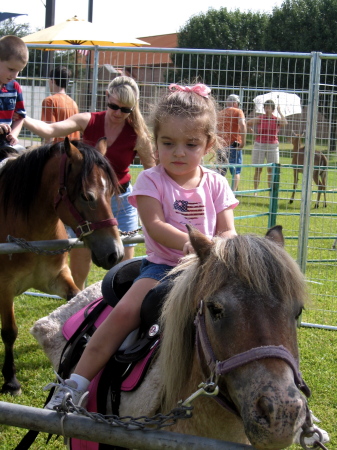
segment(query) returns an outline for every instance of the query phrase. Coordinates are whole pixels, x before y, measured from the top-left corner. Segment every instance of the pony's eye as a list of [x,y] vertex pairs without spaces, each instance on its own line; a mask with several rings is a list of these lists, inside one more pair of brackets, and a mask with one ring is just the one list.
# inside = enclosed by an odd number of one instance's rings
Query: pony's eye
[[208,304],[207,302],[207,307],[211,315],[214,319],[219,319],[223,316],[224,312],[222,305],[218,303],[214,302],[209,302]]
[[304,309],[304,307],[301,307],[298,313],[295,317],[295,318],[297,321],[300,317]]
[[84,193],[82,191],[81,196],[82,200],[84,200],[86,202],[94,202],[95,200],[95,196],[91,193],[90,192]]

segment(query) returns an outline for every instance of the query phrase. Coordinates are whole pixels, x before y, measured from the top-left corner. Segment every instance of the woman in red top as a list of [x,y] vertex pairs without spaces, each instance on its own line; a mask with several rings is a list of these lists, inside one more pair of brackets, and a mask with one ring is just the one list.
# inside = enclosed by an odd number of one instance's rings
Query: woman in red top
[[[137,210],[128,203],[128,196],[132,193],[131,178],[129,168],[137,153],[145,169],[155,166],[155,161],[153,156],[150,135],[139,108],[139,89],[137,84],[131,77],[121,76],[111,81],[106,91],[107,110],[102,112],[87,112],[76,114],[63,121],[48,124],[44,122],[27,117],[24,122],[24,126],[42,138],[59,137],[64,137],[76,131],[80,131],[84,142],[95,146],[98,140],[103,137],[107,138],[108,149],[106,156],[115,171],[121,186],[121,192],[120,199],[112,198],[112,209],[122,231],[131,231],[139,228]],[[91,259],[89,249],[75,249],[71,250],[70,266],[76,285],[81,289],[83,287],[90,268]],[[134,246],[126,246],[124,259],[131,259],[134,255]]]
[[[287,121],[282,113],[279,104],[277,110],[281,118],[276,118],[273,114],[275,110],[275,104],[273,100],[267,100],[264,105],[265,114],[248,120],[246,125],[252,127],[257,126],[257,132],[252,153],[252,164],[264,164],[265,158],[267,163],[279,163],[279,144],[278,135],[279,129],[287,124]],[[254,177],[254,191],[258,188],[262,171],[262,167],[256,167]],[[267,167],[268,175],[268,184],[270,188],[272,171],[271,167]],[[254,195],[258,195],[256,191]]]

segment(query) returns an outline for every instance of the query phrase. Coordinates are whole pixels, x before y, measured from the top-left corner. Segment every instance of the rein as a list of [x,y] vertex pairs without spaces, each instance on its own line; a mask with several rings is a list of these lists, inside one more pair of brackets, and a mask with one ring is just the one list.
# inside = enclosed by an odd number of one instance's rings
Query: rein
[[[296,386],[303,392],[306,397],[310,397],[310,390],[304,381],[298,369],[298,363],[289,351],[281,345],[277,346],[272,345],[253,348],[245,352],[235,355],[224,361],[217,361],[209,339],[206,328],[204,310],[204,302],[201,301],[194,323],[196,327],[196,345],[199,361],[202,353],[207,365],[211,371],[211,375],[209,385],[215,388],[218,387],[218,383],[219,377],[233,370],[246,364],[260,359],[271,358],[276,358],[281,359],[287,363],[292,369]],[[217,402],[231,412],[239,416],[239,413],[234,403],[228,400],[224,394],[219,391],[218,395],[213,397]]]
[[100,221],[96,222],[90,222],[82,218],[82,217],[73,204],[69,198],[66,185],[66,167],[67,157],[66,153],[62,154],[60,164],[59,181],[60,187],[59,185],[58,193],[54,201],[54,209],[56,210],[62,200],[66,204],[68,208],[72,215],[78,223],[75,231],[76,235],[80,240],[84,237],[89,235],[96,230],[107,227],[112,226],[118,226],[117,219],[113,218]]

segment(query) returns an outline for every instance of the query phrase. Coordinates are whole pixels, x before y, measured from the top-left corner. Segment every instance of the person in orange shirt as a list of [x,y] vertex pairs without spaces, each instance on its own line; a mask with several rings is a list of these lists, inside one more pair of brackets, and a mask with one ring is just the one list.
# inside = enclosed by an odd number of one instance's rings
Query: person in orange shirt
[[[229,164],[242,164],[242,149],[246,143],[246,126],[244,112],[239,108],[240,102],[240,97],[234,94],[228,96],[226,103],[226,108],[218,113],[218,133],[223,141],[224,147],[217,152],[217,163],[222,164],[226,162],[228,156]],[[230,171],[233,178],[233,191],[237,191],[240,179],[241,167],[230,167]],[[225,175],[225,172],[221,168],[219,172]]]
[[[77,104],[71,97],[66,94],[66,90],[69,79],[71,77],[71,73],[67,67],[62,66],[58,66],[50,71],[49,78],[49,88],[52,95],[45,98],[42,103],[42,109],[41,120],[47,123],[52,123],[62,121],[70,117],[79,112]],[[59,137],[55,138],[45,138],[44,142],[47,143],[56,142],[60,142],[64,140],[64,137]],[[76,139],[80,139],[80,132],[76,131],[68,136],[70,140]]]

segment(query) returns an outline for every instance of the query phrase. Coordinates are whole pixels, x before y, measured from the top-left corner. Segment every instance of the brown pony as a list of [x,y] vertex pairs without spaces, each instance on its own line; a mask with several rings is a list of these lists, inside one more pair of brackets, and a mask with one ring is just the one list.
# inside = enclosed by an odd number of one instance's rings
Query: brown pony
[[[327,177],[327,168],[328,162],[326,157],[323,153],[319,151],[315,151],[314,156],[314,162],[313,179],[318,188],[317,200],[315,204],[315,208],[318,208],[321,194],[322,190],[324,199],[323,206],[325,207],[327,206],[326,199]],[[293,191],[289,203],[292,204],[293,202],[298,181],[298,177],[299,173],[303,173],[304,156],[305,152],[305,147],[301,145],[301,136],[296,134],[292,137],[293,150],[292,153],[292,165],[297,166],[293,168],[294,174]]]
[[[190,231],[190,240],[197,254],[187,256],[174,271],[178,274],[173,287],[164,303],[161,319],[162,337],[159,353],[143,383],[135,392],[122,393],[119,416],[151,416],[160,412],[166,414],[181,401],[194,395],[192,418],[176,422],[171,431],[240,443],[251,443],[256,449],[280,449],[290,446],[298,430],[307,424],[307,405],[305,397],[309,392],[298,371],[297,319],[301,313],[306,297],[304,277],[296,263],[279,244],[283,238],[279,227],[275,227],[268,235],[277,242],[253,235],[241,235],[232,239],[216,238],[211,241],[195,230]],[[56,368],[65,342],[62,332],[62,323],[100,293],[98,284],[89,287],[68,304],[61,307],[35,324],[31,332],[39,342]],[[201,382],[205,382],[210,391],[210,395],[195,396]]]
[[[99,266],[109,269],[123,258],[123,248],[120,238],[116,221],[113,217],[110,205],[111,196],[118,191],[117,179],[104,155],[106,151],[106,139],[100,140],[97,149],[78,141],[71,142],[66,138],[64,142],[45,146],[25,152],[16,158],[7,160],[0,173],[0,242],[5,243],[8,235],[32,241],[67,239],[67,234],[63,223],[71,226],[91,250],[93,262]],[[18,331],[15,320],[13,303],[14,297],[22,293],[29,288],[33,288],[68,299],[76,295],[79,291],[72,278],[67,262],[67,253],[52,255],[38,255],[34,253],[21,253],[23,254],[0,255],[0,276],[1,296],[0,301],[1,327],[1,336],[5,346],[5,358],[2,371],[5,381],[1,390],[15,395],[21,393],[20,385],[16,378],[13,351],[14,344]]]

